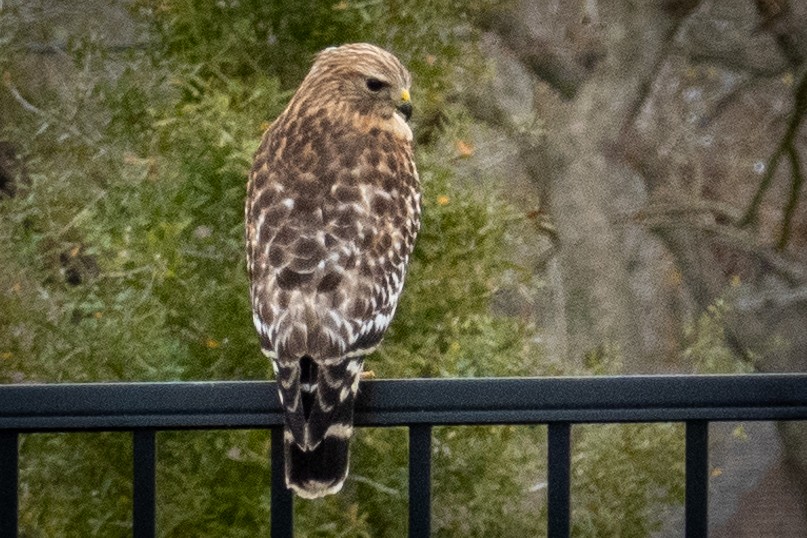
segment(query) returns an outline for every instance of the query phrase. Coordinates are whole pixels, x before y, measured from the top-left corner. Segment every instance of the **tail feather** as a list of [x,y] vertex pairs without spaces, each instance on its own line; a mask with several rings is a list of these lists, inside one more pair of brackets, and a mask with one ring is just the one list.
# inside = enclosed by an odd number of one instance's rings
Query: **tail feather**
[[341,490],[348,473],[349,463],[349,438],[343,438],[328,436],[313,450],[307,451],[300,448],[293,440],[286,436],[284,443],[285,457],[285,474],[287,487],[291,488],[298,495],[303,498],[312,499],[335,493]]
[[292,405],[284,404],[286,411],[286,431],[284,437],[285,469],[286,485],[303,498],[315,498],[334,493],[340,490],[347,476],[349,464],[349,442],[352,435],[354,403],[362,362],[359,357],[333,364],[316,364],[310,357],[302,357],[292,374],[292,381],[287,388],[279,382],[281,393],[289,396],[286,401],[293,401]]
[[318,368],[316,382],[312,384],[313,389],[312,398],[312,404],[306,420],[304,444],[310,449],[315,448],[325,437],[332,426],[337,425],[352,426],[355,394],[353,378],[347,369],[348,360],[334,365],[322,366]]

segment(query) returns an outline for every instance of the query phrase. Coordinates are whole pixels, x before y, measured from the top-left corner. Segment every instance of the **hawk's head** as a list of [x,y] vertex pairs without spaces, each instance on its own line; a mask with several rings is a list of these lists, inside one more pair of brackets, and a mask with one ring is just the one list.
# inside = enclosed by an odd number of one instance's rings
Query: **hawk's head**
[[411,139],[411,132],[405,123],[412,114],[412,104],[410,98],[411,75],[396,57],[385,50],[370,44],[360,43],[328,48],[318,54],[310,71],[298,90],[293,100],[303,102],[308,110],[323,108],[332,116],[341,116],[347,121],[397,132]]

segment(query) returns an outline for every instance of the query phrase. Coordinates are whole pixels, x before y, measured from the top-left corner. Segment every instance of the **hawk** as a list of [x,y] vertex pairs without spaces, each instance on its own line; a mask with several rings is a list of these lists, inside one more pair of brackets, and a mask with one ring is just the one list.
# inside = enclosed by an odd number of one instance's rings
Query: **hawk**
[[286,485],[303,498],[315,498],[340,491],[348,473],[349,443],[353,430],[353,407],[365,356],[377,348],[393,317],[404,282],[406,269],[420,225],[420,188],[412,150],[410,74],[393,54],[371,44],[351,44],[322,50],[283,113],[268,128],[257,151],[249,178],[245,211],[247,255],[253,317],[263,353],[271,359],[285,416],[284,443]]

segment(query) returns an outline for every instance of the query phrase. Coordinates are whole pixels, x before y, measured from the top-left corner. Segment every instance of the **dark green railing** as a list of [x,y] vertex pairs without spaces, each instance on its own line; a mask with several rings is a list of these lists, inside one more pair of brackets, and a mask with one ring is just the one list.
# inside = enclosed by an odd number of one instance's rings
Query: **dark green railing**
[[[673,422],[686,423],[686,477],[685,536],[706,537],[708,518],[708,424],[713,421],[758,420],[807,420],[807,374],[760,374],[756,375],[583,377],[574,378],[440,379],[364,381],[357,400],[355,421],[358,426],[407,426],[409,430],[409,537],[424,537],[430,534],[431,508],[431,426],[439,425],[510,424],[548,424],[548,536],[569,537],[570,527],[571,429],[578,423]],[[9,385],[0,386],[0,537],[18,536],[18,436],[31,432],[131,431],[133,436],[133,533],[136,538],[149,538],[155,536],[155,480],[157,431],[178,429],[271,428],[271,533],[273,538],[293,536],[293,503],[282,479],[282,413],[273,382],[199,382],[190,383],[156,383]]]

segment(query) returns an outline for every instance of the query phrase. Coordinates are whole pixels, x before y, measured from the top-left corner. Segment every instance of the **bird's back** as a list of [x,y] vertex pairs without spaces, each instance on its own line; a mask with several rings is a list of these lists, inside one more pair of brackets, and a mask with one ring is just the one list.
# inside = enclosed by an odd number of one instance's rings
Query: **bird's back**
[[378,76],[396,80],[409,115],[408,74],[391,54],[366,44],[324,50],[283,114],[268,129],[257,152],[250,175],[245,211],[248,267],[250,276],[253,317],[263,352],[272,359],[285,416],[286,481],[300,496],[312,498],[339,491],[347,473],[349,440],[353,429],[353,405],[365,356],[380,343],[395,311],[420,223],[420,189],[412,155],[411,131],[387,94],[381,95]]

